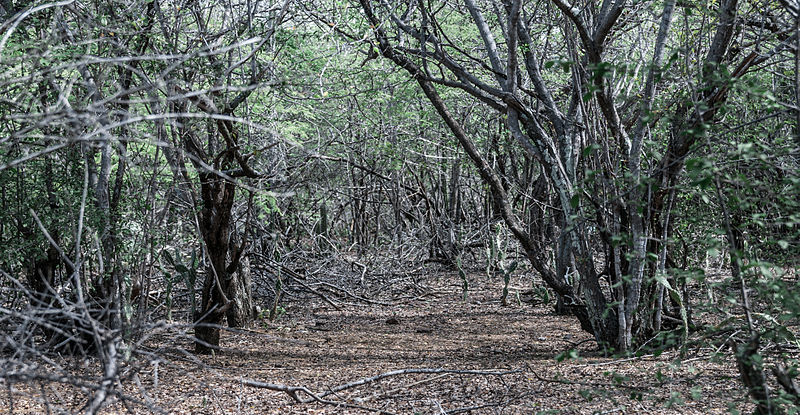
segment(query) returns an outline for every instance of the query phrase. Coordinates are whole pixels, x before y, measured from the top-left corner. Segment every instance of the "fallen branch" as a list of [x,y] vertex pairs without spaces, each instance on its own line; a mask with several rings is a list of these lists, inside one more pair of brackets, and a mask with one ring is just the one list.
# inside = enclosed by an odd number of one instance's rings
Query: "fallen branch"
[[293,280],[305,288],[312,293],[320,297],[338,311],[341,311],[341,307],[332,300],[322,293],[316,290],[298,279],[293,277]]
[[[611,365],[639,360],[647,358],[654,357],[654,354],[646,354],[648,355],[633,356],[635,357],[616,359],[607,361],[599,362],[593,362],[574,366],[577,368],[583,367]],[[595,339],[588,339],[576,344],[584,343],[588,341],[592,341]]]
[[[325,395],[319,395],[315,394],[305,387],[302,386],[298,387],[285,385],[265,383],[253,380],[243,379],[241,381],[244,385],[286,393],[297,403],[310,403],[314,402],[327,405],[357,409],[384,415],[395,415],[397,414],[380,409],[367,407],[365,406],[338,401],[333,401],[321,398]],[[304,399],[299,396],[297,392],[302,392],[310,397],[310,399]]]
[[273,269],[273,270],[289,277],[294,281],[313,294],[319,297],[338,311],[341,311],[341,307],[327,296],[302,281],[305,277],[290,269],[284,265],[272,260],[264,255],[257,252],[252,252],[251,254],[264,261],[265,264]]
[[536,379],[544,382],[565,384],[568,385],[576,385],[590,387],[602,388],[606,388],[610,386],[614,387],[618,387],[631,390],[640,391],[646,391],[649,389],[646,387],[629,385],[619,384],[615,384],[611,385],[603,383],[574,381],[570,380],[553,378],[545,378],[538,375],[535,371],[530,371]]
[[451,374],[474,375],[489,375],[500,376],[509,374],[520,373],[520,370],[511,370],[503,371],[491,370],[487,371],[481,370],[455,370],[440,368],[417,368],[415,369],[402,369],[388,372],[371,377],[361,379],[335,387],[320,395],[322,397],[351,388],[364,385],[382,379],[394,376],[409,374]]
[[[324,400],[303,386],[297,387],[278,384],[273,384],[247,379],[241,379],[242,383],[247,386],[260,388],[287,393],[296,403],[307,403],[313,401],[319,402]],[[306,400],[298,396],[298,392],[302,392],[310,396],[313,400]]]
[[[314,402],[328,405],[339,406],[357,409],[383,414],[391,414],[393,413],[379,409],[338,401],[331,401],[323,398],[332,394],[348,389],[368,384],[389,377],[408,374],[441,374],[474,375],[501,376],[509,374],[520,373],[520,370],[455,370],[440,368],[417,368],[415,369],[404,369],[387,372],[375,376],[364,378],[334,387],[323,393],[316,394],[304,386],[293,386],[267,383],[249,379],[240,379],[243,385],[286,393],[297,403],[305,404]],[[310,398],[301,398],[300,393],[307,395]]]
[[370,304],[387,306],[391,306],[395,304],[386,302],[373,300],[356,295],[345,289],[329,283],[322,281],[318,281],[314,284],[317,284],[329,289],[337,290],[357,300]]
[[361,400],[361,402],[366,402],[377,399],[395,395],[398,392],[402,390],[407,389],[423,384],[432,382],[448,376],[450,376],[450,374],[445,373],[418,381],[410,384],[401,386],[381,393],[375,394],[372,396]]

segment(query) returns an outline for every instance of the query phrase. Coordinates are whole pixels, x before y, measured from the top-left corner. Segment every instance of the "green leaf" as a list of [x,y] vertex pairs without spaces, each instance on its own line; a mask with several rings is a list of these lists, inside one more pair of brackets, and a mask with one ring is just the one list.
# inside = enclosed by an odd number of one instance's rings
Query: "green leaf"
[[171,255],[167,250],[163,250],[165,251],[162,251],[162,255],[163,255],[165,259],[169,264],[174,266],[175,260],[174,262],[174,258]]
[[556,360],[559,362],[562,362],[566,360],[573,360],[578,358],[579,356],[578,351],[574,349],[570,349],[561,353],[556,356]]
[[683,332],[682,334],[684,343],[688,335],[688,317],[686,307],[684,306],[682,297],[680,293],[675,289],[671,286],[666,278],[664,274],[657,274],[654,278],[656,282],[663,286],[668,292],[673,301],[678,305],[680,314],[682,320],[683,326]]
[[589,400],[587,401],[591,401],[593,397],[593,392],[590,390],[585,390],[581,389],[583,390],[579,390],[579,393],[583,398]]
[[580,195],[576,194],[570,200],[570,204],[573,209],[575,209],[579,206],[580,202]]
[[691,389],[690,394],[692,399],[696,401],[702,399],[702,389],[698,387],[696,387]]
[[596,143],[588,146],[582,150],[582,156],[585,157],[589,156],[591,153],[602,148],[603,147]]
[[518,262],[517,261],[513,261],[509,266],[507,271],[506,272],[507,274],[511,274],[512,273],[516,270],[518,266]]

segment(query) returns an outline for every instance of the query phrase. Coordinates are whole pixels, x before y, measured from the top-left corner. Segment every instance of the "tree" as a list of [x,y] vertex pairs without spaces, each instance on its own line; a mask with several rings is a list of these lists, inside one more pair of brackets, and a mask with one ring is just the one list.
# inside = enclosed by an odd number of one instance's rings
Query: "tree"
[[[288,0],[274,5],[263,5],[258,9],[243,6],[231,9],[222,4],[204,4],[194,3],[179,11],[172,26],[162,21],[161,34],[169,49],[186,51],[174,59],[163,75],[167,83],[165,96],[170,112],[177,115],[169,129],[174,145],[184,151],[196,171],[195,181],[199,196],[198,228],[209,260],[201,295],[202,299],[195,319],[196,351],[206,353],[219,346],[220,324],[224,316],[232,327],[243,327],[253,318],[253,310],[249,271],[242,263],[248,237],[235,227],[234,208],[240,178],[256,179],[264,175],[252,167],[250,159],[259,153],[258,145],[269,137],[258,137],[266,130],[255,125],[256,134],[241,127],[254,109],[242,110],[253,93],[279,82],[272,63],[261,58],[262,54],[275,53],[274,33],[286,17],[290,3]],[[174,170],[187,174],[182,157],[173,157]],[[205,45],[198,51],[190,52],[196,45]]]

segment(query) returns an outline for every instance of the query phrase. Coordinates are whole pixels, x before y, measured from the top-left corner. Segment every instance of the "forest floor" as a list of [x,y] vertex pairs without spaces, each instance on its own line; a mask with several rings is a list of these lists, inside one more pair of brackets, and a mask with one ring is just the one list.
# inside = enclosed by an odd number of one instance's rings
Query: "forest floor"
[[[553,306],[529,301],[524,290],[519,298],[513,288],[509,306],[501,306],[502,281],[472,274],[466,302],[462,296],[462,281],[454,273],[436,273],[407,281],[425,292],[406,300],[376,304],[341,304],[338,310],[318,297],[286,300],[285,313],[273,321],[259,320],[250,329],[223,332],[221,343],[225,349],[212,356],[195,356],[191,337],[170,323],[156,330],[140,345],[136,360],[124,370],[122,388],[130,399],[127,406],[117,400],[102,413],[154,413],[157,409],[176,414],[336,414],[352,413],[439,414],[471,413],[480,414],[615,414],[654,413],[709,414],[751,410],[739,381],[734,361],[727,350],[693,349],[681,356],[677,350],[631,358],[603,357],[573,317],[553,314]],[[47,402],[68,412],[79,410],[86,401],[86,393],[61,387],[47,389]],[[283,387],[304,387],[325,402],[297,403],[289,393],[273,390]],[[42,413],[43,406],[15,395],[14,413]],[[336,387],[385,373],[407,370],[337,391]],[[531,288],[531,281],[519,276],[511,286]],[[312,400],[310,395],[298,391],[299,399]],[[0,413],[6,404],[0,398]]]

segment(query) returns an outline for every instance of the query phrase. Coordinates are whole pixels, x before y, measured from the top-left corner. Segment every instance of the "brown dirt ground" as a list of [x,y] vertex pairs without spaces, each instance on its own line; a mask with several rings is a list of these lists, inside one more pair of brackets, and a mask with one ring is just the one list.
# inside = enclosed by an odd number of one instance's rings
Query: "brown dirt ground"
[[[516,371],[503,375],[439,373],[397,375],[329,395],[327,400],[357,405],[398,414],[472,413],[477,414],[614,414],[718,414],[749,410],[731,355],[713,359],[713,349],[693,350],[680,361],[678,351],[627,359],[606,358],[597,353],[593,342],[572,317],[553,315],[552,307],[514,301],[508,306],[500,305],[501,282],[473,274],[468,300],[461,301],[461,282],[455,274],[428,275],[424,282],[429,294],[397,305],[351,304],[337,310],[315,297],[287,302],[286,313],[274,322],[259,321],[249,330],[223,332],[223,351],[213,356],[193,356],[191,338],[173,324],[153,331],[123,373],[125,395],[141,403],[113,401],[102,413],[152,413],[155,406],[170,414],[362,414],[368,411],[329,404],[293,402],[287,393],[243,385],[241,379],[308,388],[318,394],[342,384],[394,370],[416,368],[443,368],[455,370]],[[40,390],[38,385],[15,384],[0,395],[0,413],[14,413],[45,413],[44,396],[52,407],[67,413],[79,410],[86,400],[88,389],[70,388],[53,381]],[[556,356],[574,347],[579,357],[558,362]],[[530,287],[530,281],[520,276],[511,285]]]

